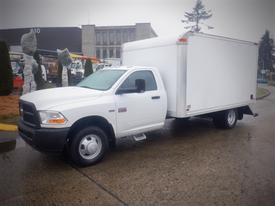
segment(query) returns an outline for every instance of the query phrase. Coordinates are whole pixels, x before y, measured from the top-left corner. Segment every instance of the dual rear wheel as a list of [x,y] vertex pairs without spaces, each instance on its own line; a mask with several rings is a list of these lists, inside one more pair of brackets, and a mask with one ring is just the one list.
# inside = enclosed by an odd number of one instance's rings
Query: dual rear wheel
[[238,113],[236,109],[231,109],[229,110],[228,110],[216,113],[213,118],[213,121],[216,127],[225,129],[229,129],[234,128],[237,122],[238,118]]

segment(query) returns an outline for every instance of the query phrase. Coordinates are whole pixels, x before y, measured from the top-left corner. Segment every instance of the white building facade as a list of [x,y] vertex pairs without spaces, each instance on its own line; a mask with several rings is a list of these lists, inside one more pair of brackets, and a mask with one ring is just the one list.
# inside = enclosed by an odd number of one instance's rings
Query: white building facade
[[127,26],[106,26],[84,25],[82,27],[82,53],[87,56],[95,56],[100,59],[115,58],[121,58],[121,45],[126,42],[145,39],[154,37],[158,36],[152,28],[150,23],[136,23],[138,24]]

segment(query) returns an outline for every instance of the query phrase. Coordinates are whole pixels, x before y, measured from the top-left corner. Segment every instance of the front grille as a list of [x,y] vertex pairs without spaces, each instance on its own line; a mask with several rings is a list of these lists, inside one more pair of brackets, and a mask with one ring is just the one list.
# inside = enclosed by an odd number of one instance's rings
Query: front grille
[[32,104],[32,103],[20,100],[19,103],[19,107],[21,119],[22,119],[24,123],[32,127],[39,127],[39,119],[37,111],[34,104]]

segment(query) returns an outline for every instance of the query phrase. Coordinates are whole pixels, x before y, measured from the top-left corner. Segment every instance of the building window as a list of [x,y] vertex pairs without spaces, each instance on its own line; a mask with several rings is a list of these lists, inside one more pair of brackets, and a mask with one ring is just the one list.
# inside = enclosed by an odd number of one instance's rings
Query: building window
[[114,45],[115,41],[115,33],[112,31],[110,31],[109,36],[109,41],[110,39],[109,43],[110,45]]
[[105,49],[103,49],[103,59],[107,58],[107,50]]
[[107,45],[107,32],[104,32],[103,35],[103,44],[106,45]]
[[98,32],[96,34],[96,44],[99,45],[101,44],[101,34],[102,33]]
[[101,58],[100,55],[100,49],[98,49],[100,48],[96,49],[96,56],[97,58]]
[[131,31],[130,34],[130,41],[135,41],[135,35],[134,31]]
[[123,34],[123,42],[128,42],[128,31],[124,31]]
[[116,58],[120,58],[121,53],[120,52],[120,48],[116,48]]
[[112,58],[114,57],[114,50],[111,48],[109,51],[109,57]]
[[121,33],[122,32],[118,31],[116,33],[116,44],[119,45],[121,44]]

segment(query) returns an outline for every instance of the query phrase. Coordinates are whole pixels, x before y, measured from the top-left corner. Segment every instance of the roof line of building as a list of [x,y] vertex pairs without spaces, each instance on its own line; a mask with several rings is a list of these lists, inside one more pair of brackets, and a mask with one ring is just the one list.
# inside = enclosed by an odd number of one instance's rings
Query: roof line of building
[[81,30],[81,28],[76,26],[77,27],[70,26],[72,27],[64,27],[66,26],[58,27],[48,27],[44,26],[46,27],[42,26],[44,27],[24,27],[10,28],[3,28],[1,29],[0,27],[0,30],[4,31],[5,30],[11,30],[26,29],[34,29],[32,28],[36,29],[34,28],[47,29],[51,29],[62,28],[66,28],[70,29],[73,28]]
[[111,27],[115,29],[134,29],[135,27],[135,25],[124,25],[122,26],[95,26],[96,29],[101,30],[109,30],[110,28]]
[[[43,26],[23,27],[4,28],[0,29],[1,30],[8,30],[25,29],[38,28],[43,29],[47,29],[64,28],[71,28],[82,29],[81,27],[84,26],[95,26],[97,30],[98,29],[110,29],[110,27],[113,27],[115,29],[124,29],[135,28],[137,24],[147,24],[145,23],[138,23],[134,25],[119,25],[111,26],[113,25],[105,26],[97,26],[94,24],[84,24],[80,27],[78,26],[53,26],[47,27],[49,26]],[[151,27],[152,33],[157,36],[156,32],[154,30],[151,25]],[[149,23],[150,25],[152,24],[150,23]]]

